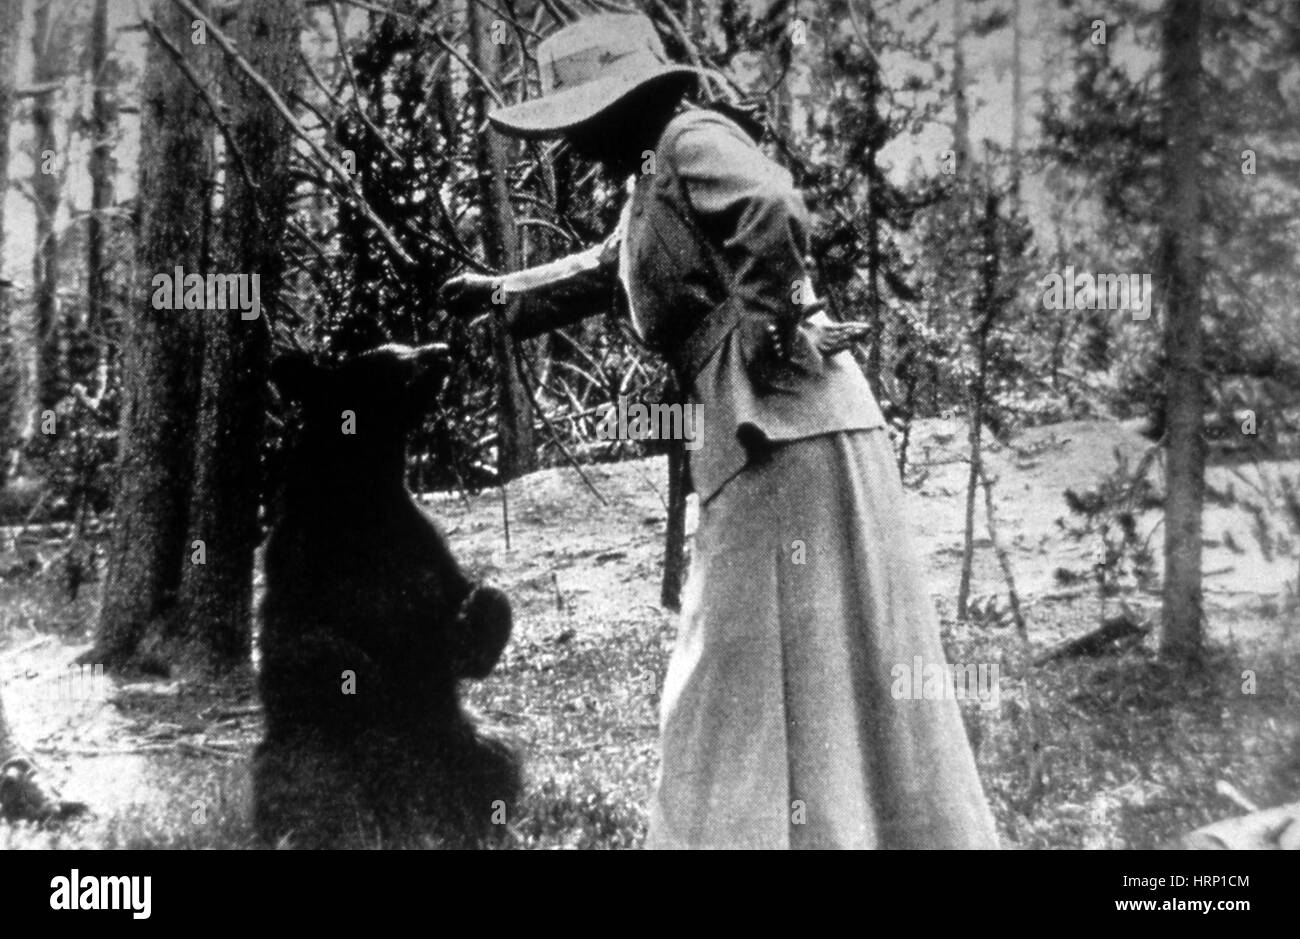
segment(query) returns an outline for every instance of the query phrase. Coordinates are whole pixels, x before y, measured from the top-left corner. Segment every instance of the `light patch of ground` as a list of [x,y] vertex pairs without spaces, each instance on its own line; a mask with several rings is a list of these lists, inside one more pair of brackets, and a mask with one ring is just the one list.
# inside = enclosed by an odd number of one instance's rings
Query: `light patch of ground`
[[[1010,447],[995,446],[985,457],[994,482],[995,503],[1001,537],[1010,552],[1018,588],[1029,599],[1055,593],[1054,572],[1059,566],[1085,572],[1091,563],[1095,546],[1066,539],[1059,522],[1072,520],[1062,493],[1068,488],[1080,492],[1097,484],[1117,468],[1117,453],[1134,469],[1151,446],[1131,422],[1077,421],[1027,429],[1015,437]],[[1300,567],[1300,536],[1276,497],[1279,476],[1300,482],[1300,461],[1211,466],[1206,473],[1210,492],[1234,493],[1267,506],[1261,518],[1240,506],[1208,503],[1203,518],[1204,534],[1203,563],[1207,607],[1229,609],[1275,604],[1280,607],[1295,594]],[[930,458],[909,475],[908,497],[918,546],[929,570],[932,591],[941,596],[955,596],[960,574],[967,478],[965,425],[949,422],[923,422],[913,452],[917,459]],[[977,547],[974,592],[994,594],[1003,590],[1003,579],[987,540],[982,496],[976,506]],[[1163,534],[1158,511],[1138,515],[1138,532],[1151,537],[1159,572]],[[1163,473],[1158,459],[1147,474],[1162,492]],[[1212,617],[1206,622],[1212,637],[1223,639],[1214,629],[1222,622]],[[1279,608],[1278,628],[1295,621],[1282,618]]]
[[74,658],[89,649],[89,645],[64,645],[48,635],[6,651],[3,661],[3,690],[6,713],[16,738],[37,755],[42,771],[59,780],[64,798],[93,803],[103,811],[119,812],[135,804],[146,804],[158,797],[138,753],[132,752],[138,743],[127,720],[108,702],[119,682],[107,676],[97,680],[93,671],[70,665]]

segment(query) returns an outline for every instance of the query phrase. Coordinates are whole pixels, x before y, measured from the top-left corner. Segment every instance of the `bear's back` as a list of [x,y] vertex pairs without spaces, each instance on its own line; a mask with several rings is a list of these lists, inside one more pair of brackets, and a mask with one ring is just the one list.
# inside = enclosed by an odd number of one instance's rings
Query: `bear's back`
[[[405,492],[376,497],[364,505],[348,500],[289,510],[273,530],[266,552],[266,594],[262,604],[261,677],[269,723],[283,716],[291,720],[347,725],[352,717],[383,713],[397,719],[404,713],[454,706],[454,678],[447,676],[447,634],[470,585],[452,557],[441,532]],[[344,671],[354,672],[360,700],[352,701],[341,690]],[[440,695],[436,689],[444,685],[450,690]]]

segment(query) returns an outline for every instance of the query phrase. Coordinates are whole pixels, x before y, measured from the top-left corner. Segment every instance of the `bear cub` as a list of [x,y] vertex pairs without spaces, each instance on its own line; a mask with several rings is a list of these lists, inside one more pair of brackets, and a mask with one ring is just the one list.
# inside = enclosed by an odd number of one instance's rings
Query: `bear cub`
[[485,677],[497,663],[512,630],[511,604],[499,590],[471,582],[459,567],[442,533],[417,505],[404,485],[406,436],[428,411],[450,367],[446,347],[385,345],[334,366],[317,365],[302,352],[281,356],[272,365],[271,378],[286,400],[300,405],[301,427],[288,446],[279,510],[265,552],[266,591],[261,610],[259,686],[267,727],[253,763],[254,823],[265,843],[305,848],[423,845],[466,847],[488,842],[522,787],[518,752],[461,707],[459,680]]

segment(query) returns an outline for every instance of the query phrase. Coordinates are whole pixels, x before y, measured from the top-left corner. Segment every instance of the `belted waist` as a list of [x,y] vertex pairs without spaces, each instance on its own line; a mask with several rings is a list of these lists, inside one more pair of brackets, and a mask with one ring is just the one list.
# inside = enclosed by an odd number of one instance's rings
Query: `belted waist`
[[[747,310],[735,294],[731,294],[702,319],[700,323],[675,350],[666,350],[665,354],[673,364],[682,387],[688,387],[713,354],[730,334],[744,322],[746,316],[762,316],[762,314]],[[826,305],[824,300],[816,300],[801,311],[800,321],[824,309]]]
[[708,313],[677,348],[663,350],[673,365],[682,388],[688,388],[712,355],[729,335],[744,321],[746,310],[733,294]]

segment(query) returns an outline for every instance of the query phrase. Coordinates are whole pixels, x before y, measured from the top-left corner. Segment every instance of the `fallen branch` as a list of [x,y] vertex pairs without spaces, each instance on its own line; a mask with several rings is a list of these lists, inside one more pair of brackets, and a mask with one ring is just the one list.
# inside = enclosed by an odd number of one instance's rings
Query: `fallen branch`
[[1105,620],[1101,626],[1083,635],[1066,641],[1039,655],[1034,661],[1034,665],[1042,665],[1062,659],[1076,657],[1095,657],[1102,654],[1118,642],[1138,639],[1145,636],[1150,628],[1149,624],[1138,620],[1127,611]]
[[226,760],[237,758],[237,754],[218,749],[214,745],[197,743],[192,741],[178,740],[174,747],[194,754]]
[[33,747],[35,752],[52,755],[84,757],[90,758],[153,753],[173,751],[174,747],[170,744],[147,744],[132,747],[110,748],[70,748],[51,745]]
[[1093,591],[1091,587],[1080,587],[1050,592],[1037,596],[1033,601],[1039,603],[1070,600],[1092,595]]
[[1251,813],[1259,811],[1259,806],[1242,793],[1236,787],[1224,780],[1219,780],[1215,787],[1216,793],[1228,799],[1246,812]]
[[248,716],[260,716],[263,710],[261,705],[247,705],[243,706],[218,709],[210,714],[200,714],[205,718],[217,723],[228,720]]

